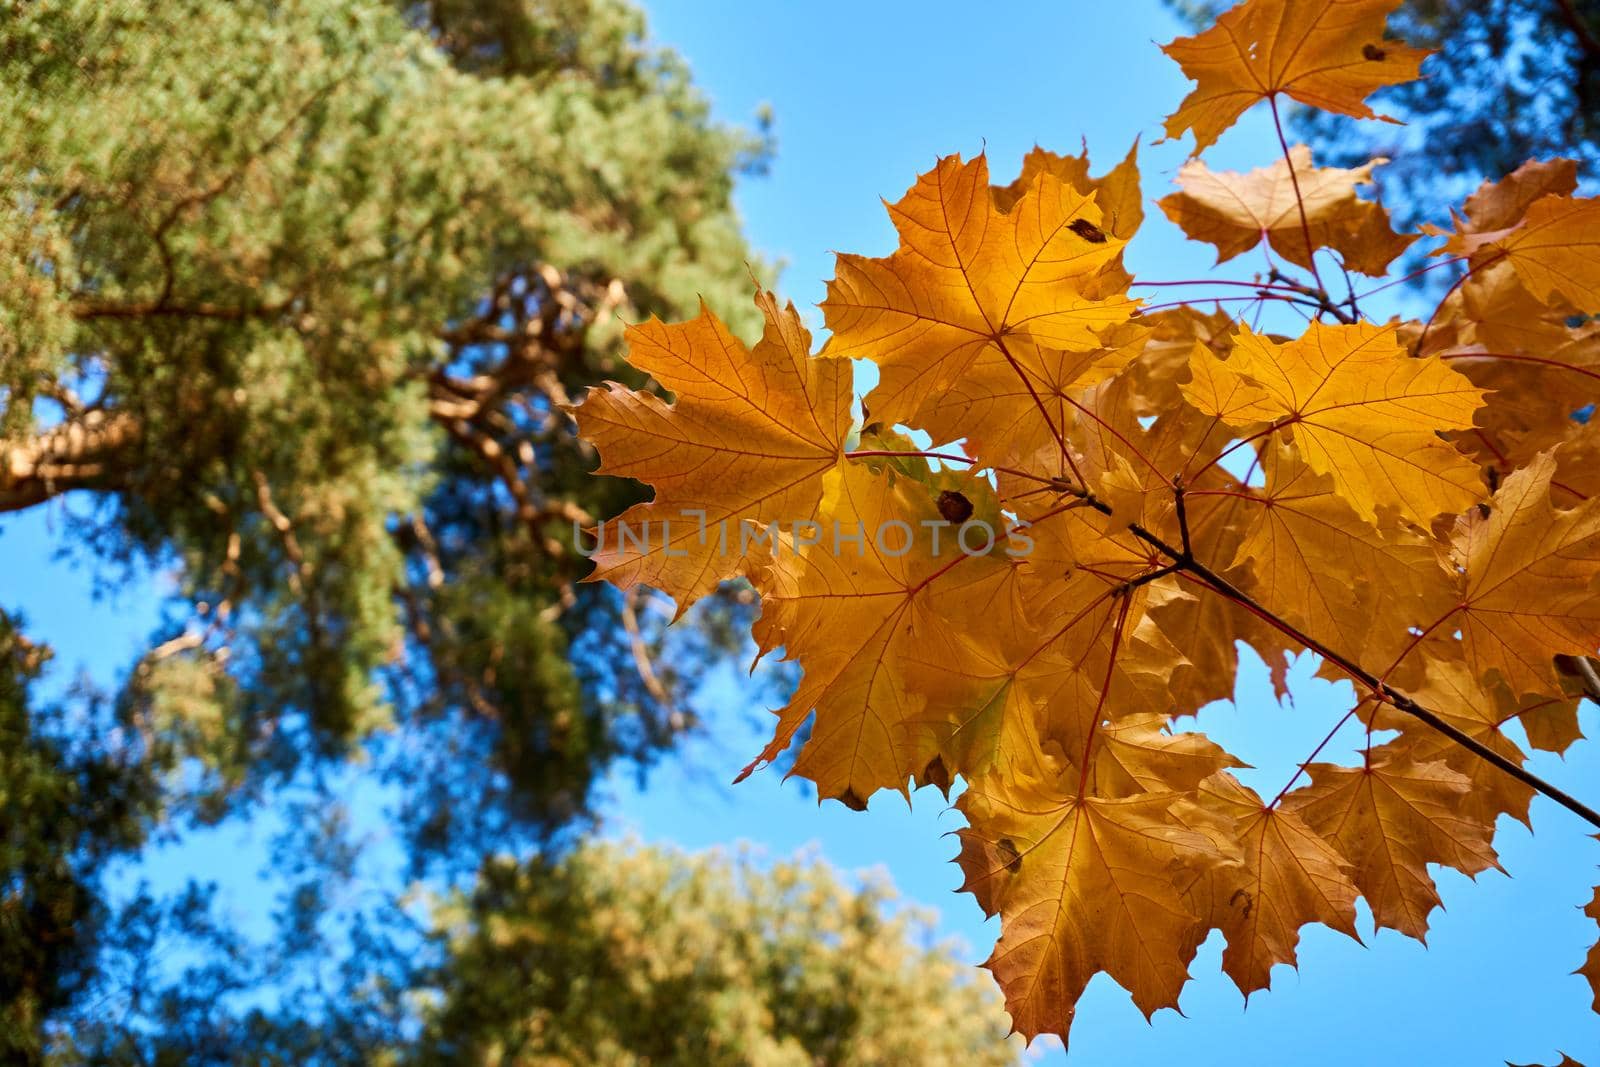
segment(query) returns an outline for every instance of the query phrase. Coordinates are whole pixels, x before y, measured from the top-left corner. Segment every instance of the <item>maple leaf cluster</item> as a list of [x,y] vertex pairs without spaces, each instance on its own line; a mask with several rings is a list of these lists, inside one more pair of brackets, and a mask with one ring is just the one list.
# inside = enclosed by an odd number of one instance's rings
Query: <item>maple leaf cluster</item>
[[[795,310],[760,292],[765,334],[748,348],[708,309],[692,322],[635,326],[629,359],[676,399],[609,385],[574,411],[606,474],[645,480],[656,495],[598,531],[595,578],[662,589],[684,609],[728,578],[745,578],[762,597],[756,642],[801,664],[800,683],[754,767],[777,758],[810,722],[792,771],[856,809],[878,790],[961,783],[963,887],[1003,923],[989,967],[1022,1034],[1067,1034],[1076,1001],[1095,973],[1108,972],[1146,1014],[1176,1004],[1198,946],[1212,929],[1226,937],[1222,968],[1246,995],[1268,987],[1274,964],[1295,962],[1300,927],[1316,921],[1355,937],[1356,900],[1365,898],[1378,925],[1421,939],[1438,899],[1430,863],[1474,874],[1499,866],[1491,840],[1500,814],[1526,821],[1537,790],[1593,821],[1600,815],[1526,771],[1521,743],[1560,753],[1580,738],[1577,713],[1600,641],[1600,431],[1587,420],[1600,389],[1600,201],[1578,197],[1571,161],[1532,162],[1466,200],[1451,230],[1397,235],[1380,203],[1358,196],[1381,159],[1354,169],[1317,168],[1306,148],[1284,145],[1280,161],[1244,175],[1190,161],[1160,209],[1223,262],[1263,244],[1273,267],[1264,278],[1193,283],[1136,282],[1122,256],[1144,218],[1136,151],[1098,178],[1086,159],[1033,150],[1015,183],[992,185],[985,159],[944,158],[889,209],[901,244],[883,259],[841,254],[822,309],[830,337],[818,355]],[[1197,85],[1166,124],[1169,137],[1193,131],[1197,155],[1252,105],[1280,98],[1363,118],[1373,89],[1414,77],[1424,53],[1383,37],[1391,0],[1248,0],[1205,32],[1165,48]],[[1273,796],[1262,797],[1229,772],[1241,762],[1180,721],[1233,694],[1241,644],[1273,665],[1312,651],[1324,677],[1351,682],[1356,703]],[[1323,268],[1379,278],[1420,237],[1445,238],[1432,263],[1460,276],[1427,321],[1368,322],[1355,287],[1339,300],[1322,283]],[[1132,294],[1167,285],[1219,285],[1255,306],[1277,300],[1305,311],[1305,332],[1285,337],[1191,302],[1153,304]],[[1340,731],[1366,735],[1357,766],[1320,761]],[[851,360],[871,360],[879,378],[853,419]],[[1600,996],[1600,947],[1583,970]]]

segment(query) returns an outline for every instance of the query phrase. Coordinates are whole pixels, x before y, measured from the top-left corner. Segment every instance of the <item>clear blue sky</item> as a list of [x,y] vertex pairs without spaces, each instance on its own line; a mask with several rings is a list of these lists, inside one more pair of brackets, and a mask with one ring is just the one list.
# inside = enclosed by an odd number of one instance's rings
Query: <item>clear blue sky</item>
[[[988,149],[994,172],[1008,179],[1033,143],[1073,152],[1085,137],[1101,171],[1142,134],[1146,195],[1159,197],[1185,154],[1183,145],[1155,145],[1159,121],[1182,98],[1186,82],[1155,47],[1178,28],[1156,1],[993,5],[657,0],[648,4],[656,37],[684,52],[723,118],[743,123],[766,101],[776,110],[779,153],[770,176],[744,183],[739,199],[754,245],[788,264],[781,289],[803,306],[820,300],[834,249],[883,255],[894,243],[879,197],[895,198],[941,154]],[[1435,913],[1429,950],[1387,931],[1360,945],[1321,929],[1306,931],[1301,974],[1279,967],[1273,991],[1253,997],[1248,1009],[1218,967],[1221,945],[1215,936],[1202,950],[1182,1002],[1185,1018],[1164,1010],[1148,1026],[1124,993],[1102,975],[1079,1006],[1070,1061],[1082,1064],[1281,1064],[1555,1062],[1557,1049],[1600,1063],[1600,1023],[1583,980],[1572,976],[1596,930],[1576,909],[1592,893],[1600,851],[1576,819],[1540,799],[1533,808],[1537,836],[1507,824],[1497,844],[1512,879],[1488,873],[1475,885],[1451,872],[1440,879],[1448,911]],[[622,776],[608,785],[609,832],[697,848],[746,840],[780,856],[810,844],[842,868],[886,868],[909,900],[940,910],[942,930],[964,941],[967,959],[982,960],[997,931],[956,888],[954,815],[928,790],[909,809],[896,795],[878,796],[866,814],[814,803],[797,783],[767,771],[735,788],[724,785],[758,748],[768,720],[759,687],[731,671],[701,694],[709,733],[654,773],[643,790]],[[105,682],[124,670],[154,622],[155,578],[106,601],[91,598],[91,572],[51,559],[62,517],[38,512],[0,522],[9,579],[1,595],[58,648],[57,685],[80,669]],[[1293,706],[1275,704],[1259,664],[1251,663],[1234,705],[1208,709],[1199,725],[1264,771],[1250,783],[1275,792],[1289,767],[1348,706],[1350,690],[1311,679],[1309,662],[1295,672]],[[236,913],[258,910],[249,873],[259,860],[261,836],[228,831],[163,855],[148,873],[171,885],[190,873],[223,878]],[[1158,216],[1136,240],[1131,261],[1144,277],[1183,277],[1211,266],[1207,250],[1184,245]],[[1246,167],[1267,163],[1278,152],[1269,127],[1256,113],[1207,155],[1213,166]],[[1565,762],[1541,755],[1534,769],[1582,792],[1600,793],[1600,750],[1581,747]],[[1600,717],[1586,705],[1585,727],[1600,734]],[[1034,1046],[1048,1063],[1063,1055]]]

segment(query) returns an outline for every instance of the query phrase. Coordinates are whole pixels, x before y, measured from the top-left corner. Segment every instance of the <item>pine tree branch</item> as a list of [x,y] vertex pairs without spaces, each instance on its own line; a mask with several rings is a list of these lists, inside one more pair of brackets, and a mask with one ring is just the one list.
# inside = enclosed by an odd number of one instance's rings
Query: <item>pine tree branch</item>
[[139,420],[125,413],[92,410],[30,437],[0,441],[0,513],[25,510],[71,490],[105,488],[116,453],[136,444],[143,432]]

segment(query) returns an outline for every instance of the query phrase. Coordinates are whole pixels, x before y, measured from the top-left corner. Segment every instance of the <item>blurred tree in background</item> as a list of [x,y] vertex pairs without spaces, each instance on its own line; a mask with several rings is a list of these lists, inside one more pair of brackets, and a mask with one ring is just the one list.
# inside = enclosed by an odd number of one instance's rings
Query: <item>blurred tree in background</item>
[[[733,1062],[879,1062],[894,1049],[934,1055],[932,1030],[995,1037],[948,962],[907,948],[908,925],[878,921],[879,895],[851,896],[817,872],[762,875],[607,851],[511,868],[488,854],[558,856],[589,823],[593,784],[615,765],[645,766],[695,722],[686,698],[735,641],[748,601],[729,591],[669,638],[659,609],[586,584],[572,527],[620,511],[637,490],[596,478],[559,405],[605,377],[642,385],[618,357],[623,320],[691,314],[698,296],[754,325],[748,250],[730,202],[735,175],[764,166],[769,139],[716,124],[680,59],[645,42],[642,16],[623,0],[248,0],[69,0],[10,3],[0,49],[0,513],[48,508],[65,550],[114,586],[154,569],[171,591],[161,630],[115,691],[43,692],[38,677],[51,655],[13,614],[0,616],[0,1060],[280,1063],[366,1061],[424,1031],[418,991],[433,981],[444,998],[425,1011],[427,1048],[496,1049],[515,1039],[541,1057]],[[275,869],[289,885],[266,942],[215,917],[203,887],[172,898],[108,887],[105,863],[265,809],[275,813]],[[329,791],[354,773],[369,779],[406,847],[394,885],[374,890],[355,823]],[[590,1022],[574,989],[515,969],[582,959],[618,1003]],[[632,915],[669,905],[690,911],[619,945],[590,907]],[[451,938],[438,934],[429,908],[399,899],[406,880],[466,888],[450,908]],[[706,1028],[699,1046],[646,1008],[687,998]],[[713,968],[678,973],[675,937]],[[869,998],[910,998],[890,1026]],[[867,979],[865,961],[879,958],[896,980]]]
[[883,883],[859,891],[844,888],[823,863],[788,862],[763,871],[744,858],[692,857],[660,850],[588,845],[557,867],[492,863],[472,896],[459,898],[442,912],[451,948],[448,964],[433,976],[439,998],[432,1003],[416,1060],[425,1063],[564,1063],[713,1065],[920,1064],[1004,1065],[1016,1062],[1019,1045],[1004,1042],[1010,1025],[989,982],[934,941],[932,917],[902,910],[884,917],[894,895]]
[[555,1064],[808,1067],[812,1065],[949,1064],[994,1067],[1016,1062],[1018,1045],[1005,1042],[1010,1025],[990,984],[933,939],[931,919],[914,911],[890,910],[894,894],[880,883],[850,890],[823,863],[791,861],[762,870],[748,859],[613,845],[584,845],[556,864],[491,860],[474,890],[437,902],[439,964],[417,976],[418,1030],[362,1028],[364,1004],[342,1003],[340,1015],[298,1025],[264,1015],[233,1031],[174,1025],[150,1042],[104,1020],[87,1021],[63,1046],[75,1059],[182,1063],[236,1062],[298,1064],[346,1059],[395,1064]]
[[761,146],[715,124],[677,61],[642,47],[638,13],[615,2],[532,4],[406,6],[308,0],[220,5],[194,2],[19,5],[6,35],[0,69],[11,106],[0,122],[3,167],[5,437],[0,509],[37,507],[78,489],[85,506],[65,508],[71,540],[111,563],[140,557],[176,575],[172,621],[118,700],[118,725],[139,738],[145,758],[186,781],[186,802],[209,816],[312,756],[337,756],[383,729],[430,735],[418,749],[495,768],[495,780],[470,784],[488,805],[437,795],[435,808],[411,813],[430,845],[458,838],[491,810],[548,830],[581,815],[591,777],[614,758],[646,759],[678,730],[665,680],[631,668],[630,633],[657,652],[640,612],[572,583],[587,566],[572,550],[572,524],[617,507],[581,476],[591,463],[556,408],[573,389],[629,370],[618,358],[619,317],[682,312],[699,294],[748,307],[747,251],[730,204],[732,173]]
[[[1422,221],[1449,223],[1426,212],[1428,206],[1459,202],[1482,181],[1508,175],[1526,160],[1576,156],[1582,177],[1591,181],[1600,158],[1600,3],[1595,0],[1403,0],[1388,21],[1388,35],[1437,52],[1422,68],[1423,79],[1381,89],[1371,100],[1377,110],[1404,119],[1406,126],[1363,122],[1291,104],[1294,131],[1316,149],[1319,165],[1357,166],[1378,155],[1393,161],[1376,172],[1386,206],[1407,226]],[[1177,12],[1195,27],[1209,26],[1233,0],[1167,0]]]

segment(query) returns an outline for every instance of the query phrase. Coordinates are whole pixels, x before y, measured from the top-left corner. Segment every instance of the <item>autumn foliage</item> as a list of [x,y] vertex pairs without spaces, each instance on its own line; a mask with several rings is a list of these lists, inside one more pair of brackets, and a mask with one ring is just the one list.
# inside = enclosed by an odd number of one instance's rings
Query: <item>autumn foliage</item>
[[[1245,994],[1268,987],[1274,964],[1295,962],[1300,927],[1314,921],[1355,936],[1356,899],[1365,898],[1378,924],[1421,939],[1438,899],[1429,863],[1474,874],[1499,866],[1491,840],[1500,814],[1526,821],[1536,790],[1599,825],[1591,808],[1526,771],[1519,741],[1560,753],[1579,739],[1577,702],[1600,687],[1588,658],[1600,645],[1600,434],[1587,417],[1599,399],[1600,201],[1578,197],[1572,162],[1534,161],[1465,201],[1451,230],[1397,235],[1382,205],[1359,195],[1381,159],[1353,169],[1317,168],[1307,148],[1284,145],[1281,158],[1245,175],[1188,162],[1160,209],[1225,262],[1261,245],[1271,269],[1251,277],[1168,283],[1133,279],[1122,260],[1145,212],[1135,153],[1095,178],[1086,159],[1034,150],[1015,183],[992,185],[986,159],[944,158],[890,208],[901,246],[885,259],[841,254],[822,309],[830,337],[818,354],[794,309],[758,293],[767,330],[748,348],[708,309],[691,322],[634,327],[630,360],[676,399],[609,386],[574,410],[606,473],[647,481],[657,495],[599,530],[595,577],[666,591],[683,609],[727,578],[744,577],[762,596],[756,642],[799,662],[803,676],[757,764],[777,758],[810,721],[792,771],[854,808],[879,790],[961,781],[963,887],[1003,923],[989,966],[1020,1032],[1066,1034],[1087,981],[1107,971],[1147,1014],[1176,1004],[1198,946],[1214,928],[1226,938],[1223,968]],[[1166,123],[1169,137],[1194,133],[1196,156],[1252,106],[1281,99],[1363,118],[1373,89],[1415,77],[1424,54],[1383,36],[1391,0],[1248,0],[1205,32],[1165,48],[1197,85]],[[1272,796],[1257,795],[1228,772],[1240,762],[1182,721],[1233,690],[1241,642],[1272,665],[1309,650],[1324,676],[1353,683],[1356,703]],[[1429,266],[1457,277],[1426,321],[1368,321],[1364,307],[1395,260],[1419,239],[1438,245]],[[1298,337],[1258,329],[1245,313],[1280,301],[1305,315]],[[853,421],[850,360],[871,360],[879,378]],[[1330,742],[1365,735],[1353,766],[1324,761]],[[1600,948],[1583,969],[1600,997]]]

